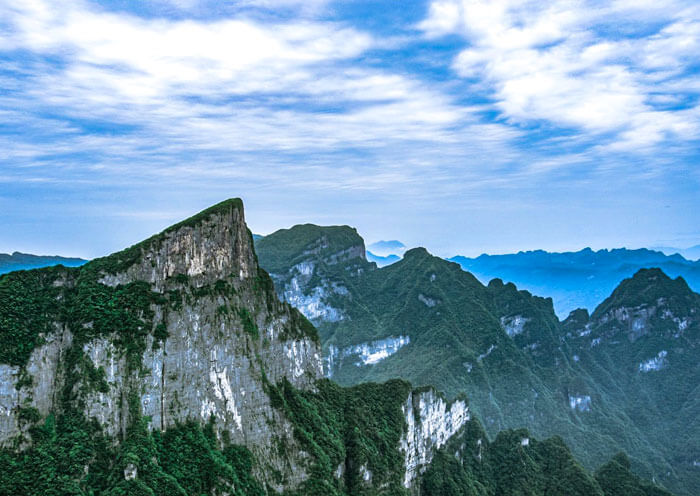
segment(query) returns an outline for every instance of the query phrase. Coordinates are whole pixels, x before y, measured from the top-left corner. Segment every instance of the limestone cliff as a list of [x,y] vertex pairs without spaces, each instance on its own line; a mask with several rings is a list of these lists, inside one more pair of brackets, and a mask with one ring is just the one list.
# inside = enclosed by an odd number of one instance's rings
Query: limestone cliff
[[[296,489],[314,477],[314,444],[305,444],[298,418],[300,405],[275,403],[272,392],[282,383],[291,391],[318,396],[318,381],[322,376],[322,359],[316,330],[299,312],[278,298],[269,276],[259,268],[251,236],[246,227],[241,200],[227,200],[126,250],[75,268],[60,267],[9,274],[0,279],[0,327],[4,340],[0,353],[0,444],[17,450],[32,446],[32,427],[52,414],[70,411],[96,423],[116,446],[124,439],[135,419],[146,418],[150,430],[165,431],[193,420],[211,426],[220,442],[246,446],[255,458],[254,476],[272,491]],[[432,389],[412,392],[409,388],[390,405],[383,396],[364,398],[369,412],[393,406],[398,416],[393,426],[395,437],[388,447],[404,462],[382,477],[372,475],[373,465],[355,455],[342,429],[338,443],[342,444],[336,483],[349,488],[351,473],[360,474],[361,486],[370,492],[390,479],[403,482],[405,488],[417,490],[419,476],[434,454],[470,417],[464,401],[449,404]],[[360,249],[330,250],[322,243],[317,247],[325,266],[357,259]],[[143,469],[129,462],[122,471],[137,482]],[[372,439],[375,434],[364,424],[366,416],[358,413],[355,428],[367,430],[363,438]]]
[[[99,310],[86,321],[75,314],[53,322],[53,331],[41,334],[41,341],[23,365],[0,365],[0,442],[7,445],[22,432],[21,411],[35,408],[42,417],[65,406],[61,401],[65,387],[70,386],[71,405],[79,405],[87,417],[97,419],[107,433],[116,438],[125,430],[130,418],[129,397],[138,397],[141,414],[149,418],[152,428],[164,429],[193,418],[206,422],[213,418],[219,436],[225,430],[231,442],[246,445],[259,461],[259,477],[274,486],[291,485],[305,477],[293,450],[283,456],[274,449],[280,436],[293,446],[295,442],[285,418],[272,407],[264,388],[264,380],[274,383],[285,377],[297,388],[309,388],[321,374],[321,358],[315,330],[294,309],[278,301],[266,274],[259,270],[240,201],[233,200],[222,203],[128,250],[94,261],[80,269],[63,272],[52,284],[64,288],[59,298],[74,299],[85,277],[95,277],[99,286],[122,289],[145,280],[151,303],[139,312],[138,325],[149,325],[136,352],[106,325],[100,332],[90,333],[104,315]],[[100,371],[105,386],[92,387],[85,371]],[[73,385],[65,382],[75,367],[79,378]],[[283,474],[282,481],[271,481],[267,475],[273,471]],[[82,358],[68,362],[66,356],[78,352]]]
[[269,271],[274,281],[279,297],[301,311],[308,318],[317,325],[327,322],[336,322],[347,318],[344,308],[350,291],[348,287],[362,274],[375,269],[376,265],[366,260],[364,242],[355,229],[348,226],[332,226],[322,227],[310,224],[305,224],[277,231],[256,241],[256,249],[262,266]]

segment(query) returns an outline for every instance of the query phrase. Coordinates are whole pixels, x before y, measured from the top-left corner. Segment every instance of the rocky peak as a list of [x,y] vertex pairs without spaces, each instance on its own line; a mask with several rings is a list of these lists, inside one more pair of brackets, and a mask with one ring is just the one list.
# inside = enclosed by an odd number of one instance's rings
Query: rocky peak
[[563,321],[563,325],[567,327],[574,326],[584,326],[589,322],[590,316],[588,310],[583,308],[579,308],[570,312],[566,319]]
[[599,319],[605,314],[616,309],[623,308],[649,307],[672,304],[679,307],[697,304],[698,295],[692,292],[682,277],[671,279],[660,268],[652,268],[648,269],[642,269],[635,273],[633,277],[623,280],[606,300],[598,306],[592,315],[592,319]]
[[[296,455],[278,453],[275,440],[285,439],[290,446],[296,446],[287,422],[272,406],[265,390],[267,382],[275,383],[285,378],[295,387],[309,390],[323,374],[317,331],[297,310],[277,300],[270,277],[258,268],[252,238],[245,224],[241,200],[224,201],[130,248],[75,269],[51,268],[3,278],[2,290],[26,307],[26,312],[11,308],[6,301],[0,301],[6,362],[0,365],[0,413],[0,444],[7,445],[28,432],[20,414],[27,407],[41,420],[53,412],[69,410],[100,425],[103,432],[114,440],[123,435],[136,417],[149,418],[149,429],[165,430],[188,421],[210,422],[217,437],[247,446],[259,461],[259,477],[274,487],[281,487],[282,481],[266,479],[273,473],[281,474],[289,488],[306,475],[295,467]],[[31,317],[42,321],[35,323],[26,317],[38,307],[48,309]]]
[[253,245],[252,236],[246,227],[242,202],[238,199],[229,199],[211,207],[196,215],[179,223],[140,243],[108,257],[91,262],[103,276],[100,281],[104,284],[114,286],[138,280],[148,282],[160,289],[172,278],[188,278],[196,287],[231,277],[241,280],[257,275],[257,265]]
[[678,337],[697,320],[700,309],[700,296],[692,291],[682,277],[671,279],[660,268],[640,269],[633,277],[623,280],[608,298],[599,305],[591,316],[591,326],[600,330],[601,337],[609,337],[621,332],[625,334],[630,341],[634,341],[654,330],[654,334]]
[[280,274],[287,272],[291,267],[303,262],[323,263],[329,265],[352,261],[366,264],[364,241],[354,228],[347,226],[320,226],[312,224],[295,225],[288,229],[281,229],[256,241],[256,249],[261,265],[271,273]]
[[418,260],[430,257],[432,256],[425,247],[417,247],[409,250],[405,252],[404,256],[404,260]]
[[318,226],[310,223],[280,230],[256,241],[256,249],[261,266],[268,271],[275,282],[275,288],[280,299],[293,305],[316,324],[323,322],[335,322],[345,318],[342,301],[348,294],[348,285],[367,272],[375,269],[376,265],[366,261],[364,241],[355,229],[347,226]]

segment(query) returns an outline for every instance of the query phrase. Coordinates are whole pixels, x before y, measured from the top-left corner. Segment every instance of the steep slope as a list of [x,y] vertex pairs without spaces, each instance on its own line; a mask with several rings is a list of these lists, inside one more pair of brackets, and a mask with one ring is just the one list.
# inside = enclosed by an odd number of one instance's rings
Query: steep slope
[[[258,476],[270,485],[291,484],[305,476],[294,457],[281,456],[274,448],[276,436],[285,436],[287,422],[271,405],[260,377],[276,382],[287,376],[296,387],[309,388],[321,373],[316,331],[298,311],[280,303],[273,293],[271,280],[257,266],[251,238],[244,221],[241,201],[233,199],[215,206],[131,248],[74,269],[59,267],[7,274],[0,279],[0,313],[3,345],[0,351],[0,407],[5,413],[0,421],[0,441],[6,446],[28,433],[24,412],[31,412],[32,417],[45,418],[53,412],[71,411],[89,420],[95,418],[108,438],[125,437],[129,428],[141,416],[148,419],[149,427],[164,430],[193,419],[203,422],[212,419],[215,436],[226,434],[230,443],[247,445],[260,463]],[[281,473],[281,482],[267,479],[271,472]]]
[[56,265],[63,265],[67,267],[76,267],[82,265],[88,261],[78,258],[69,258],[57,256],[42,256],[16,252],[10,254],[0,253],[0,274],[18,270],[26,270]]
[[496,278],[514,282],[518,287],[526,289],[535,294],[552,297],[557,314],[563,319],[571,311],[577,308],[585,308],[592,312],[601,301],[608,296],[622,279],[632,276],[638,269],[650,267],[659,267],[672,276],[683,276],[695,290],[700,290],[700,263],[688,260],[677,254],[666,255],[660,251],[644,249],[631,250],[625,249],[602,250],[596,251],[587,248],[578,252],[552,253],[540,250],[504,255],[484,255],[474,258],[457,256],[450,259],[460,264],[463,269],[472,273],[483,282]]
[[364,242],[354,229],[347,226],[337,226],[321,227],[310,224],[306,224],[278,231],[256,241],[256,248],[261,266],[270,273],[280,298],[298,308],[312,321],[336,321],[344,319],[343,310],[336,306],[336,302],[349,294],[349,288],[362,273],[376,269],[376,265],[366,262]]
[[[317,331],[296,309],[278,300],[268,274],[259,268],[240,200],[227,200],[126,250],[72,269],[61,266],[9,273],[0,277],[0,473],[0,494],[200,495],[285,493],[292,494],[406,494],[419,491],[420,474],[430,463],[434,452],[471,419],[465,400],[448,401],[430,387],[413,391],[408,383],[369,384],[346,390],[321,379],[322,367]],[[329,267],[348,267],[342,258],[330,256],[325,262]]]
[[700,458],[700,402],[698,398],[698,385],[700,381],[700,295],[691,291],[683,278],[671,279],[659,269],[643,269],[621,283],[610,296],[595,311],[589,320],[582,312],[572,315],[564,324],[567,331],[567,341],[580,360],[581,364],[596,381],[600,390],[622,407],[638,428],[647,431],[655,446],[669,459],[676,475],[689,483],[690,487],[700,487],[700,474],[697,469]]
[[[619,405],[618,398],[599,386],[597,376],[582,364],[578,346],[567,339],[565,330],[554,313],[551,299],[540,298],[495,279],[486,287],[457,265],[432,256],[422,248],[407,251],[402,261],[381,269],[368,268],[343,281],[344,291],[340,293],[324,292],[319,301],[333,305],[339,318],[326,319],[321,315],[311,315],[320,333],[324,350],[326,375],[343,384],[355,384],[365,381],[381,381],[400,376],[416,384],[433,384],[450,395],[466,392],[476,416],[482,420],[489,436],[493,437],[504,428],[528,427],[537,438],[560,434],[586,466],[593,468],[621,449],[631,453],[634,470],[687,493],[686,479],[674,470],[674,455],[658,448],[659,439],[646,426],[635,422],[632,411]],[[310,263],[315,267],[306,279],[287,284],[286,288],[305,293],[315,293],[314,279],[333,280],[326,268],[316,262],[316,255],[310,252],[304,260],[297,258],[297,263]],[[359,257],[350,265],[367,267],[367,262]],[[259,246],[262,266],[266,264],[265,247]],[[586,323],[589,315],[584,311],[576,314]],[[273,233],[267,241],[272,246],[278,241]],[[341,243],[334,249],[347,250]]]

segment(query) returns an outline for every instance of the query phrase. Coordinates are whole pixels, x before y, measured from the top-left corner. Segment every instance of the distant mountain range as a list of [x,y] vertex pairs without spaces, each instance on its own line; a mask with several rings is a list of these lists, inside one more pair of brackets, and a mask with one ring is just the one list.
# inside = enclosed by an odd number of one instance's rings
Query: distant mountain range
[[408,248],[401,242],[397,240],[393,240],[387,241],[382,240],[371,244],[366,247],[368,251],[370,251],[376,255],[383,257],[393,255],[401,257]]
[[26,270],[56,265],[60,264],[69,267],[77,267],[84,264],[88,261],[80,258],[69,258],[58,256],[41,256],[17,252],[10,254],[4,254],[0,253],[0,274],[6,273],[18,270]]
[[[697,266],[681,257],[648,250],[583,251],[558,254],[538,252],[460,260],[464,264],[475,262],[508,280],[534,273],[539,281],[554,279],[537,291],[540,295],[562,283],[565,294],[577,295],[576,281],[595,281],[577,291],[597,291],[593,312],[579,308],[562,322],[555,313],[552,299],[540,297],[495,277],[486,286],[459,265],[432,255],[422,248],[408,250],[400,261],[381,269],[364,257],[364,242],[353,228],[305,225],[282,230],[257,241],[256,248],[261,266],[270,272],[280,298],[300,309],[319,329],[327,376],[344,385],[404,378],[417,385],[433,384],[453,397],[466,392],[472,410],[492,439],[505,428],[527,427],[536,437],[561,436],[585,465],[593,469],[622,449],[630,455],[630,461],[620,457],[620,467],[630,463],[635,471],[681,494],[692,494],[700,484],[697,464],[700,459],[700,404],[696,390],[700,379],[700,297],[680,278],[669,278],[664,271],[696,274]],[[611,285],[607,294],[603,294],[602,283]]]
[[[556,314],[563,319],[572,311],[578,308],[584,308],[592,312],[612,291],[620,281],[631,276],[641,268],[658,267],[671,277],[682,276],[692,289],[700,292],[700,261],[694,260],[700,257],[700,245],[683,250],[674,248],[642,249],[606,249],[595,251],[589,248],[574,252],[549,252],[541,250],[520,252],[512,254],[496,255],[483,254],[474,258],[458,256],[447,259],[459,264],[463,269],[470,272],[485,284],[496,278],[516,284],[519,288],[527,290],[537,295],[551,297]],[[397,240],[368,246],[366,256],[368,261],[375,262],[379,268],[399,261],[406,247]]]
[[588,248],[576,252],[552,253],[540,250],[503,255],[484,255],[474,258],[457,256],[450,259],[485,283],[495,278],[500,278],[538,295],[551,297],[557,314],[563,319],[571,311],[581,307],[591,311],[608,296],[621,280],[630,277],[642,268],[658,267],[671,277],[682,276],[693,290],[700,290],[700,262],[690,261],[678,254],[667,255],[662,252],[645,249],[619,249],[594,251]]
[[700,260],[700,245],[693,246],[683,249],[672,247],[661,246],[657,247],[652,247],[651,249],[660,251],[668,255],[676,254],[680,254],[685,258],[689,260]]
[[366,257],[368,261],[376,263],[378,267],[384,267],[399,261],[407,248],[404,244],[397,240],[384,241],[382,240],[368,245],[366,249]]

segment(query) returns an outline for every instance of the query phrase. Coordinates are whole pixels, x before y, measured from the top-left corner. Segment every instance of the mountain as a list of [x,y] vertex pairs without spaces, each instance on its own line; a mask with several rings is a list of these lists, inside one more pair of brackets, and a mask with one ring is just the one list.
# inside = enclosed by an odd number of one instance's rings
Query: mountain
[[378,267],[384,267],[400,260],[402,258],[397,255],[380,256],[373,253],[369,251],[366,251],[366,257],[368,261],[376,263]]
[[498,278],[515,283],[519,287],[538,295],[552,297],[556,314],[564,319],[575,308],[584,308],[592,312],[599,303],[609,295],[621,280],[631,276],[641,268],[658,267],[672,277],[683,276],[692,288],[700,291],[700,262],[689,261],[677,254],[666,255],[660,251],[644,249],[631,250],[625,249],[603,250],[595,251],[587,248],[577,252],[553,253],[538,250],[505,255],[484,255],[474,258],[458,256],[450,259],[485,283],[494,278]]
[[682,255],[686,258],[690,260],[700,261],[700,245],[697,245],[690,247],[683,250]]
[[18,270],[25,270],[50,266],[62,264],[67,267],[79,267],[88,261],[78,258],[68,258],[57,256],[40,256],[16,252],[11,254],[0,254],[0,274]]
[[366,248],[377,256],[386,257],[393,255],[400,257],[408,248],[401,242],[397,240],[392,240],[386,241],[382,240],[371,244]]
[[652,249],[660,251],[668,255],[679,254],[685,258],[689,260],[693,260],[697,261],[700,260],[700,245],[696,245],[684,249],[672,247],[662,246],[652,248]]
[[[342,263],[329,263],[333,250],[348,254],[350,247],[362,247],[362,240],[353,229],[351,244],[333,243],[334,248],[320,257],[312,250],[298,250],[294,265],[273,267],[268,252],[285,249],[283,236],[293,236],[299,226],[266,236],[266,245],[257,244],[260,263],[271,271],[280,297],[286,301],[308,303],[300,308],[318,328],[324,352],[326,376],[345,385],[402,378],[419,385],[431,384],[453,397],[465,391],[476,418],[482,421],[486,434],[493,440],[501,430],[526,427],[538,438],[560,435],[580,460],[592,470],[621,450],[629,452],[632,470],[683,494],[692,494],[696,481],[687,459],[672,452],[659,432],[640,420],[633,395],[614,390],[638,387],[629,376],[639,373],[638,364],[622,371],[607,364],[590,367],[583,357],[579,342],[568,335],[574,322],[584,327],[599,322],[599,312],[589,317],[587,310],[578,310],[563,324],[556,316],[551,298],[541,298],[495,278],[486,286],[455,263],[435,257],[422,248],[407,251],[401,261],[380,269],[359,255],[344,259]],[[694,375],[674,377],[684,385],[677,402],[685,406],[687,425],[694,425],[693,393]],[[666,294],[672,289],[663,285],[656,290],[639,291],[638,298],[649,300],[657,294]],[[694,314],[694,298],[689,298],[685,311],[674,315]],[[619,383],[604,384],[604,374],[619,375]],[[666,421],[660,410],[652,410],[656,424]],[[697,360],[696,340],[687,355]],[[322,239],[331,235],[318,226],[315,231]],[[691,318],[681,325],[698,326]],[[674,434],[678,443],[687,438],[681,434]],[[336,240],[342,239],[336,228],[332,234]],[[310,237],[309,246],[319,243]],[[643,387],[637,394],[647,394]]]
[[[130,248],[72,269],[61,265],[0,275],[0,495],[232,495],[399,495],[471,494],[489,496],[504,493],[606,495],[634,476],[623,467],[606,479],[612,489],[604,492],[594,477],[576,462],[567,448],[555,439],[539,442],[524,430],[503,433],[490,443],[462,395],[449,399],[431,387],[416,388],[401,380],[342,387],[323,378],[318,332],[300,312],[277,298],[271,278],[260,268],[240,200],[232,199],[216,205]],[[313,254],[319,270],[337,271],[348,284],[376,267],[363,259],[364,246],[356,233],[345,227],[325,230],[305,226],[280,234],[288,253],[261,238],[269,263],[297,267],[288,283],[310,274],[304,259]],[[322,287],[343,296],[339,278]]]
[[692,291],[681,277],[672,279],[659,269],[641,269],[632,277],[623,281],[589,318],[583,313],[574,314],[564,322],[565,338],[583,368],[595,379],[598,389],[623,407],[634,423],[649,434],[650,439],[672,466],[679,477],[692,482],[692,487],[700,487],[700,475],[697,468],[700,457],[700,404],[698,385],[700,381],[700,362],[698,358],[700,343],[700,295]]

